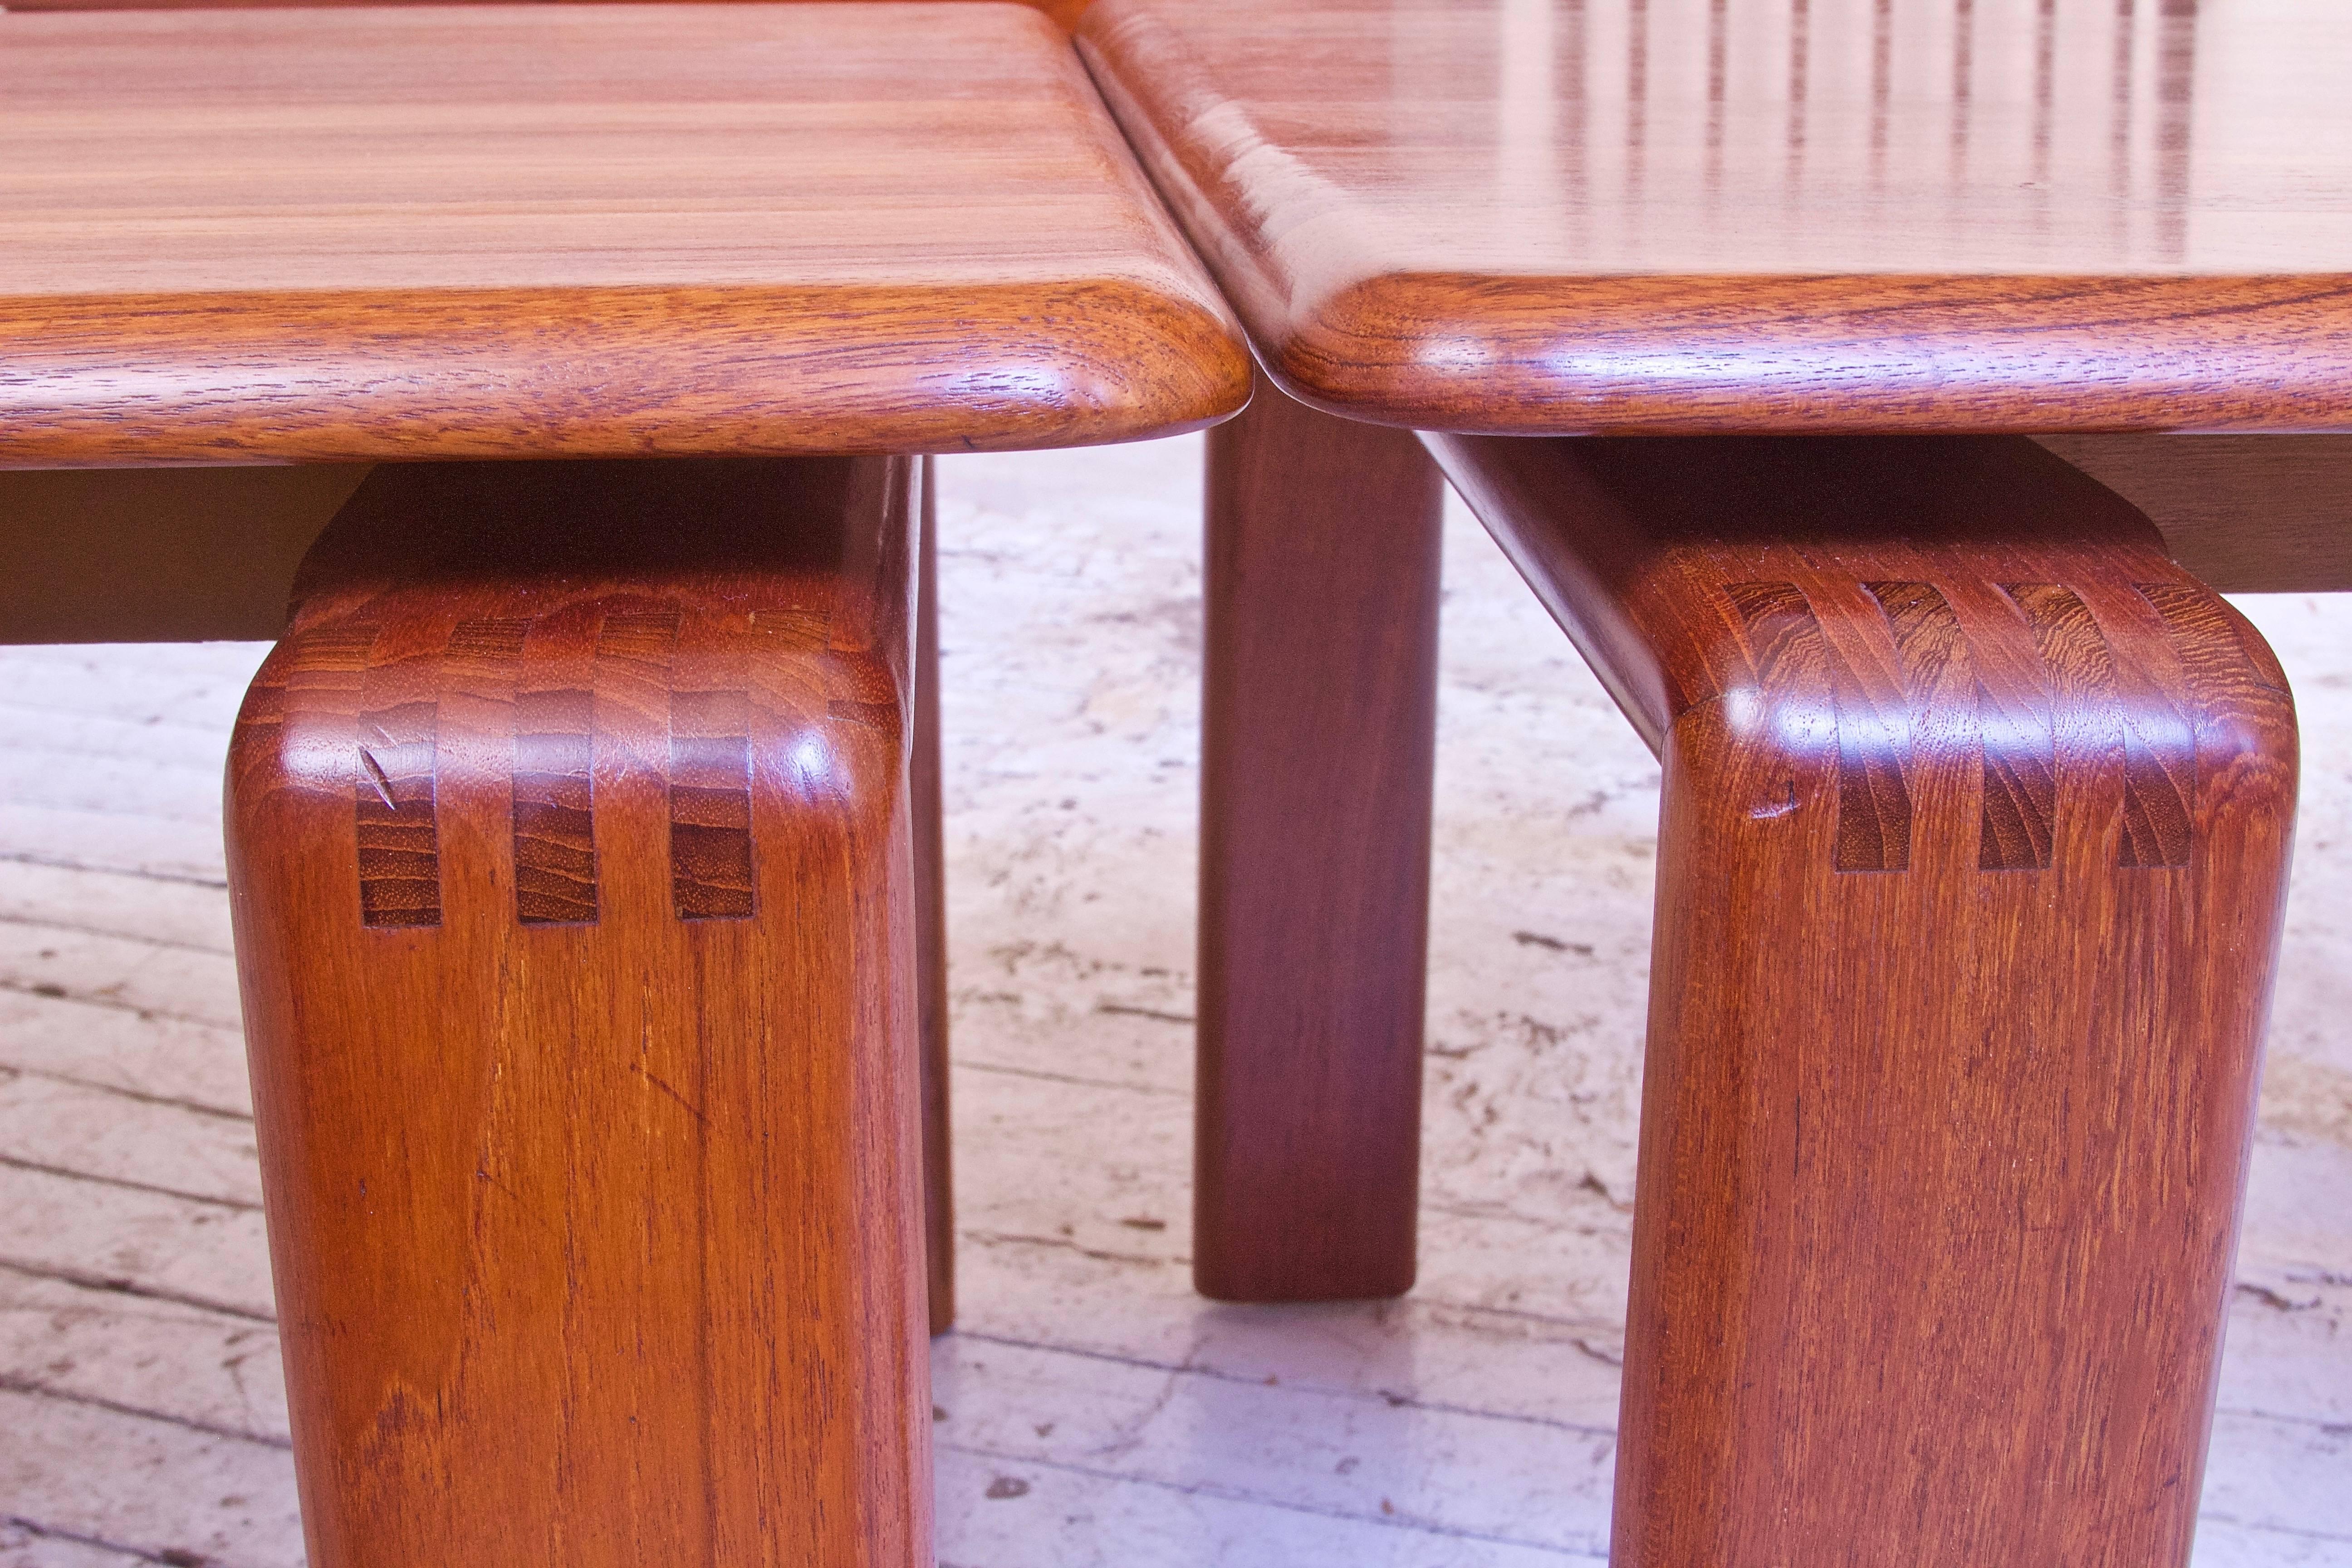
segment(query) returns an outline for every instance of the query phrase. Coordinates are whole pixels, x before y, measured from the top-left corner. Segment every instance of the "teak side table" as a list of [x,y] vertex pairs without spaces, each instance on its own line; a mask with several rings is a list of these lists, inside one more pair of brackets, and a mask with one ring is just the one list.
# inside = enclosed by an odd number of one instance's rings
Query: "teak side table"
[[[1239,408],[1250,385],[1238,329],[1137,171],[1065,40],[1039,13],[1006,5],[617,5],[7,15],[0,35],[0,467],[378,463],[268,494],[342,501],[299,569],[292,620],[239,716],[227,778],[231,887],[305,1534],[317,1568],[539,1563],[913,1568],[931,1562],[924,1179],[929,1152],[931,1322],[950,1308],[927,452],[1098,443],[1197,428]],[[56,592],[103,602],[102,572]]]
[[1389,1295],[1412,1280],[1441,468],[1494,533],[1664,763],[1659,883],[1612,1555],[1623,1568],[1991,1563],[2179,1568],[2193,1529],[2283,899],[2297,771],[2292,699],[2262,640],[2183,561],[2228,587],[2352,587],[2352,15],[2326,5],[2018,6],[1907,0],[1097,0],[1077,36],[1098,87],[1238,310],[1272,385],[1211,440],[1196,1271],[1208,1294],[1248,1300]]

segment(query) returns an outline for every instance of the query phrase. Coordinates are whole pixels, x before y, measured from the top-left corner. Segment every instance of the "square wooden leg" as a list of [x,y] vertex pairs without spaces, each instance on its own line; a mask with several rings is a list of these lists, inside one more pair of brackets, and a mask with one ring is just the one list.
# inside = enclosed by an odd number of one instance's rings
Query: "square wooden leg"
[[1988,1563],[2179,1568],[2193,1531],[2283,902],[2297,773],[2295,720],[2283,674],[2253,629],[2166,556],[2154,530],[2122,500],[2023,439],[1528,441],[1431,437],[1452,476],[1659,749],[1665,764],[1653,982],[1612,1560],[1626,1568]]
[[1410,433],[1336,418],[1298,405],[1261,378],[1250,409],[1209,435],[1194,1279],[1212,1298],[1265,1301],[1385,1297],[1409,1289],[1414,1274],[1434,715],[1441,478]]
[[951,1170],[947,927],[942,809],[934,467],[928,458],[922,462],[910,781],[917,969],[920,1047],[929,1325],[933,1336],[949,1331],[955,1319],[955,1239]]
[[928,1568],[930,1503],[909,750],[918,476],[907,459],[383,467],[362,486],[305,563],[294,626],[258,676],[238,724],[229,771],[230,866],[305,1531],[315,1568],[521,1563]]

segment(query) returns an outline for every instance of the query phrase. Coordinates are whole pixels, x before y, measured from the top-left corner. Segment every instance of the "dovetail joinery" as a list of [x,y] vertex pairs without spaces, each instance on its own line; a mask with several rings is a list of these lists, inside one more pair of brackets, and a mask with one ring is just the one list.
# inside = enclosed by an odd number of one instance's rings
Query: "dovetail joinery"
[[[1874,749],[1869,798],[1876,815],[1888,820],[1887,852],[1874,861],[1855,854],[1857,836],[1847,829],[1847,815],[1861,796],[1851,769],[1842,773],[1837,870],[1906,870],[1910,868],[1914,810],[1908,770],[1916,752],[1929,741],[1933,721],[1932,707],[1957,659],[1958,628],[1949,605],[1930,584],[1906,581],[1878,581],[1862,585],[1878,607],[1892,638],[1893,653],[1890,722],[1881,724],[1884,752]],[[1841,757],[1850,749],[1841,710]]]
[[511,824],[517,919],[526,925],[593,922],[598,915],[597,856],[593,827],[593,655],[581,643],[578,626],[550,616],[533,623],[525,639],[531,655],[524,659],[514,704],[515,738]]
[[461,682],[468,687],[509,688],[531,622],[526,617],[460,620],[452,630],[444,656],[445,677],[453,684]]
[[[593,923],[600,912],[594,821],[594,684],[557,647],[535,673],[521,667],[524,644],[541,624],[526,617],[459,621],[437,660],[441,686],[511,700],[515,720],[512,826],[517,918],[524,924]],[[673,679],[680,617],[674,610],[629,610],[604,616],[593,638],[595,665],[624,697],[659,706],[667,720],[667,845],[675,914],[687,921],[747,919],[756,913],[751,795],[751,695],[740,683],[677,689]],[[423,693],[436,689],[432,659],[380,659],[376,627],[361,624],[307,633],[301,664],[313,679],[360,679],[354,790],[362,922],[372,927],[433,927],[442,922],[442,900],[436,809],[437,702]],[[581,637],[578,624],[546,624],[541,635],[559,642]]]
[[376,624],[359,621],[319,628],[299,637],[289,683],[309,689],[339,685],[354,693],[356,710],[352,783],[358,893],[362,925],[375,928],[431,927],[441,920],[437,830],[435,812],[436,709],[432,700],[414,699],[404,662],[387,658]]
[[682,921],[747,919],[754,913],[749,691],[739,684],[709,681],[709,649],[681,650],[679,612],[662,610],[614,612],[605,617],[597,645],[600,666],[664,715],[667,731],[667,810],[673,911]]
[[[1829,640],[1798,583],[1733,583],[1725,589],[1740,621],[1759,693],[1773,693],[1778,745],[1788,751],[1810,742],[1837,744],[1837,843],[1833,862],[1842,872],[1895,872],[1911,868],[1912,796],[1905,769],[1910,755],[1910,721],[1897,690],[1866,679]],[[1916,590],[1889,611],[1900,647],[1918,641],[1935,615],[1951,616],[1935,591],[1914,583],[1879,583],[1874,590]],[[1794,778],[1774,782],[1755,816],[1789,816],[1780,805],[1801,797]],[[1921,689],[1932,689],[1933,648],[1911,661],[1924,673]]]
[[1729,584],[1724,588],[1742,627],[1759,700],[1741,716],[1761,719],[1769,712],[1778,735],[1769,754],[1788,767],[1776,767],[1757,781],[1749,808],[1751,816],[1767,820],[1793,814],[1801,795],[1792,771],[1800,754],[1828,736],[1830,716],[1824,705],[1825,658],[1820,626],[1803,593],[1787,581]]
[[362,925],[373,927],[433,927],[441,924],[442,910],[436,803],[438,703],[431,697],[430,658],[389,657],[384,638],[372,637],[358,716],[354,789],[358,877]]
[[755,912],[751,814],[749,693],[738,688],[670,692],[669,846],[675,912],[682,920],[746,919]]
[[2105,752],[2121,751],[2120,834],[2116,864],[2125,868],[2186,867],[2189,861],[2196,767],[2194,727],[2169,694],[2175,684],[2139,669],[2102,633],[2087,605],[2074,590],[2053,584],[2009,584],[2002,590],[2022,613],[2062,698],[2099,729],[2089,742]]
[[[536,670],[528,666],[517,697],[512,826],[518,919],[525,924],[593,923],[599,915],[598,857],[594,829],[594,679],[583,684],[559,684],[572,649],[555,649],[547,686],[535,684]],[[593,641],[593,664],[664,689],[678,622],[675,612],[623,612],[604,616]],[[567,642],[578,633],[571,626],[551,626],[534,633]]]
[[[2011,583],[1998,585],[2015,614],[2014,626],[1990,622],[1966,631],[1948,595],[1927,582],[1874,581],[1859,584],[1882,613],[1895,684],[1866,656],[1877,637],[1856,626],[1857,647],[1828,635],[1801,586],[1792,582],[1729,583],[1723,589],[1741,628],[1762,714],[1769,709],[1774,744],[1795,765],[1806,751],[1835,745],[1837,871],[1907,871],[1927,750],[1951,745],[1952,700],[1965,691],[1981,781],[1978,865],[1985,871],[2043,869],[2053,863],[2061,815],[2060,730],[2072,726],[2075,743],[2121,752],[2121,793],[2097,802],[2118,816],[2115,864],[2126,869],[2187,867],[2198,788],[2197,719],[2166,692],[2180,689],[2121,656],[2082,594],[2062,584]],[[2183,584],[2135,585],[2162,626],[2171,656],[2194,676],[2190,690],[2265,683],[2247,661],[2228,610],[2205,590]],[[1768,781],[1751,815],[1764,819],[1789,815],[1803,794],[1793,776]]]
[[526,924],[590,922],[597,916],[596,853],[593,824],[592,693],[584,689],[526,689],[518,693],[512,830],[518,919]]
[[[839,461],[383,464],[312,547],[291,634],[263,668],[229,752],[226,851],[255,1079],[255,1128],[280,1249],[289,1393],[312,1561],[323,1568],[490,1567],[551,1554],[661,1564],[741,1555],[806,1568],[930,1563],[919,1024],[908,790],[898,739],[827,722],[822,697],[838,684],[908,701],[909,669],[826,643],[844,543],[887,498],[847,490]],[[383,809],[363,741],[395,806],[429,780],[438,820],[438,925],[362,931],[352,814]],[[777,836],[758,918],[708,921],[747,908],[744,793],[757,781],[760,827]],[[904,552],[860,603],[904,625],[916,585]],[[676,917],[671,823],[687,832],[688,920]],[[820,779],[783,772],[821,742],[829,753]],[[753,631],[764,609],[798,641]],[[438,777],[413,749],[430,734]]]
[[1664,763],[1656,929],[1613,1537],[1639,1568],[1748,1558],[1805,1567],[1912,1559],[1948,1541],[1972,1560],[2182,1564],[2188,1557],[2292,830],[2296,747],[2290,694],[2257,634],[2165,557],[2162,538],[2126,504],[2021,437],[1530,441],[1454,435],[1429,438],[1446,471],[1638,723]]
[[1979,866],[1984,871],[2044,869],[2053,863],[2057,826],[2057,752],[2050,671],[2021,616],[1986,616],[1962,642],[1974,676],[1976,732],[1981,761]]
[[[2192,719],[2169,700],[2157,683],[2150,681],[2121,712],[2125,752],[2123,834],[2117,864],[2128,867],[2187,867],[2190,860],[2197,783],[2196,742]],[[2210,596],[2198,590],[2142,586],[2139,591],[2162,611],[2162,602],[2177,592],[2203,609],[2214,607]],[[2179,628],[2168,626],[2176,647],[2182,643]]]

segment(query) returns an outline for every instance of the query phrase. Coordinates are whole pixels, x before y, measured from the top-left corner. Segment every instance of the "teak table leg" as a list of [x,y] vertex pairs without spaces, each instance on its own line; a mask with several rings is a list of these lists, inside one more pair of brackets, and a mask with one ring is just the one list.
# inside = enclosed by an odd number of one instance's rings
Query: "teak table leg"
[[929,1568],[930,1496],[908,727],[916,517],[910,461],[870,459],[384,466],[365,481],[305,562],[292,628],[259,674],[238,722],[229,770],[230,868],[298,1473],[314,1568],[509,1568],[518,1563]]
[[1378,1298],[1404,1292],[1413,1281],[1433,731],[1442,479],[1411,434],[1331,417],[1290,400],[1261,378],[1248,411],[1209,433],[1194,1279],[1205,1295],[1236,1301]]
[[955,1317],[954,1251],[950,1089],[948,973],[939,676],[934,464],[925,458],[921,476],[910,784],[921,1082],[929,1323],[934,1336],[950,1331]]
[[2293,705],[2276,662],[2243,619],[2167,558],[2154,530],[2124,502],[2025,440],[2003,439],[1543,441],[1432,437],[1447,469],[1659,749],[1665,765],[1653,983],[1612,1561],[1624,1568],[1954,1563],[2179,1568],[2196,1514],[2287,862],[2297,763]]

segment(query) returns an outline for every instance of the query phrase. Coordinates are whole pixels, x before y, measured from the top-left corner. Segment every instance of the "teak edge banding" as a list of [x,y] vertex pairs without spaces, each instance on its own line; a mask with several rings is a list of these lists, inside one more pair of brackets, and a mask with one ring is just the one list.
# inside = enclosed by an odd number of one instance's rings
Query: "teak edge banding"
[[[211,294],[0,301],[0,466],[32,467],[571,457],[853,455],[1034,448],[1116,442],[1197,429],[1232,414],[1247,399],[1248,366],[1223,319],[1147,286],[1113,280],[1063,287],[490,289],[376,294]],[[944,384],[978,377],[974,386],[950,394]]]

